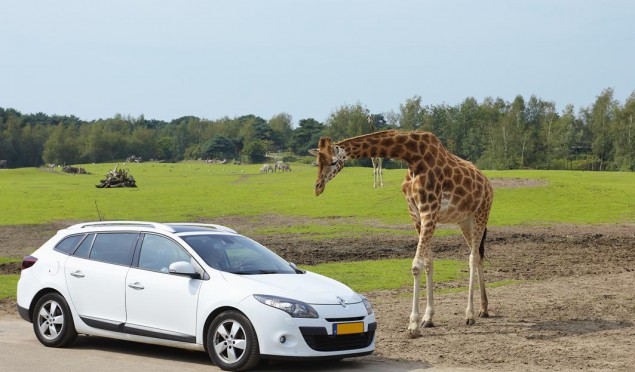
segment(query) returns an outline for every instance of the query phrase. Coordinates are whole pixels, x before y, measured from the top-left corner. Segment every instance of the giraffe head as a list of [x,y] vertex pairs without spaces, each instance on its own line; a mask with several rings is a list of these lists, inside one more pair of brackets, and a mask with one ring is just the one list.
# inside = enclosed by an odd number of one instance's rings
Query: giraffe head
[[334,178],[343,167],[346,156],[345,150],[336,145],[332,145],[331,139],[327,137],[323,137],[319,139],[318,149],[309,150],[310,153],[317,156],[318,173],[315,188],[315,195],[319,196],[324,190],[327,182]]

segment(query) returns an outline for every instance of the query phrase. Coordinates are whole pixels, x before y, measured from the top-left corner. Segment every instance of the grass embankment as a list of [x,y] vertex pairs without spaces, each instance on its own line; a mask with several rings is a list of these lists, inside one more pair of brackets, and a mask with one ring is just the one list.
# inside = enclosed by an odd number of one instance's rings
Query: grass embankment
[[19,275],[0,275],[0,300],[8,297],[15,299],[16,297],[17,283],[19,279]]
[[[263,234],[301,234],[311,239],[372,234],[415,234],[409,229],[411,222],[400,186],[406,170],[384,170],[384,188],[372,189],[372,171],[368,168],[345,168],[339,176],[328,184],[325,193],[316,198],[312,193],[317,168],[301,164],[293,164],[291,173],[259,174],[259,165],[224,165],[186,162],[177,164],[137,163],[122,165],[137,179],[138,189],[98,189],[93,187],[115,164],[81,164],[91,175],[72,175],[50,170],[29,168],[5,170],[0,178],[0,211],[0,225],[40,224],[63,220],[81,221],[102,219],[113,220],[192,221],[202,219],[217,219],[221,223],[224,216],[258,216],[267,215],[297,218],[300,222],[282,226],[262,226],[257,232]],[[524,178],[545,180],[545,186],[522,188],[497,189],[490,221],[491,226],[530,224],[538,225],[560,223],[589,224],[635,222],[635,173],[552,171],[485,171],[489,178]],[[370,263],[329,264],[311,269],[336,278],[361,291],[411,285],[410,263],[377,261],[377,274],[365,276]],[[435,281],[444,281],[440,270],[446,265],[459,274],[465,263],[448,263],[436,264]],[[302,221],[302,217],[329,219],[327,225]],[[15,278],[2,278],[1,283],[15,281]],[[371,220],[384,226],[366,223]]]

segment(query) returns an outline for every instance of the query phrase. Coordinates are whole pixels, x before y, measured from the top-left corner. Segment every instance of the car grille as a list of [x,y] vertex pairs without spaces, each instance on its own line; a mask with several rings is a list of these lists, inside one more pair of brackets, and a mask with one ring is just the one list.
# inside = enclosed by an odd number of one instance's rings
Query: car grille
[[368,347],[373,342],[376,327],[376,323],[371,323],[368,327],[368,331],[360,334],[332,335],[328,335],[326,329],[322,327],[299,327],[305,341],[310,348],[317,351],[327,352],[360,349]]

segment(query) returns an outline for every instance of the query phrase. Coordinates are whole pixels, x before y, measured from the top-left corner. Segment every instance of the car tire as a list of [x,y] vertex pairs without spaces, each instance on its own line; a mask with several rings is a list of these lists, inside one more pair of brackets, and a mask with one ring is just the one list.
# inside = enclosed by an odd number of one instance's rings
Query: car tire
[[34,309],[33,316],[33,326],[35,334],[39,341],[44,345],[48,347],[63,347],[68,345],[76,339],[77,334],[70,309],[64,297],[57,293],[49,293],[40,298]]
[[235,371],[240,371],[250,369],[257,365],[260,359],[260,354],[258,340],[254,327],[248,318],[243,314],[237,311],[229,310],[220,314],[212,321],[208,330],[206,344],[208,352],[215,365],[224,370]]

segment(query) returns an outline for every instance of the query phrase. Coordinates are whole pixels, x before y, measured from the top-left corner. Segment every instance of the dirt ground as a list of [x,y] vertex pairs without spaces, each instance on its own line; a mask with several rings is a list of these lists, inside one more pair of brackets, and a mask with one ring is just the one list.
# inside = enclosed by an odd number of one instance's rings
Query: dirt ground
[[[507,227],[490,228],[486,245],[486,282],[513,280],[518,283],[488,289],[491,318],[477,320],[474,326],[464,326],[467,293],[435,295],[435,327],[422,329],[422,338],[408,339],[406,330],[411,307],[411,288],[367,293],[374,305],[379,326],[376,337],[376,352],[371,358],[419,361],[423,367],[454,368],[509,371],[540,370],[635,370],[635,224],[593,226]],[[257,219],[231,218],[222,222],[261,242],[289,260],[301,265],[335,261],[348,261],[387,258],[412,258],[416,245],[415,235],[374,234],[354,239],[337,238],[322,240],[308,239],[304,236],[252,235],[254,227],[264,224],[291,224],[308,222],[265,216]],[[0,226],[0,257],[21,257],[32,252],[66,222],[42,226]],[[433,238],[434,258],[468,259],[468,251],[461,236]],[[0,316],[15,316],[15,302],[3,299],[0,303]],[[467,281],[435,284],[435,289],[467,286]],[[20,272],[16,264],[5,264],[0,267],[1,274]],[[409,275],[409,267],[404,267],[404,275]],[[421,307],[425,307],[425,298],[421,299]],[[474,299],[478,311],[478,295]],[[310,223],[330,223],[322,220]]]

